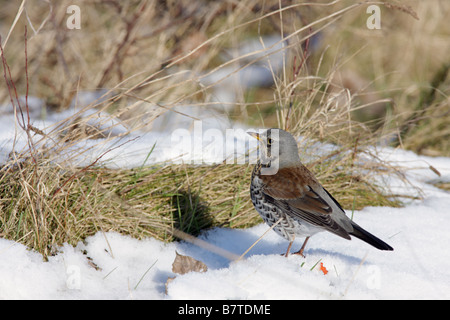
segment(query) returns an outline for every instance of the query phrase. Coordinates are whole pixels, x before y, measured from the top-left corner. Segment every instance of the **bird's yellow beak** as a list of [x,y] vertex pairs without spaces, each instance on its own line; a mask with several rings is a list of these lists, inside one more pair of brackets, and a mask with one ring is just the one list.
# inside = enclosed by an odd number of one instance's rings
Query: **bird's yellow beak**
[[253,137],[257,139],[258,141],[262,141],[260,135],[260,134],[253,132],[248,132],[246,133]]

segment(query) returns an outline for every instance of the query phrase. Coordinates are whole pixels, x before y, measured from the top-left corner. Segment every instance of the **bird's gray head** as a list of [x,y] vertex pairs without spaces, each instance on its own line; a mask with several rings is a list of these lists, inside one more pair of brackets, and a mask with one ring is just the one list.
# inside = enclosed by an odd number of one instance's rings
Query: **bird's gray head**
[[293,136],[288,132],[281,129],[272,128],[260,133],[249,132],[247,133],[259,141],[260,147],[263,152],[261,156],[261,161],[264,165],[270,163],[271,166],[277,165],[279,169],[296,166],[301,164],[299,156],[297,143]]

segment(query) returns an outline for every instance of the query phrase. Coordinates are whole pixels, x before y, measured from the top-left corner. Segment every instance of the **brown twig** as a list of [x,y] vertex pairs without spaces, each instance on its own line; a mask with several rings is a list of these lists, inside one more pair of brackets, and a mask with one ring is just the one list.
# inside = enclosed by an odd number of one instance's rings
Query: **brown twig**
[[[19,127],[26,132],[27,136],[28,144],[31,157],[36,164],[36,160],[34,150],[34,145],[32,139],[31,132],[33,127],[30,122],[30,116],[28,102],[29,87],[28,66],[27,36],[27,28],[25,25],[24,40],[25,64],[26,84],[25,107],[27,118],[25,121],[24,111],[18,95],[16,86],[11,74],[11,71],[5,57],[3,48],[1,45],[1,36],[0,39],[0,48],[2,61],[4,72],[4,77],[7,85],[11,103],[13,108],[15,112]],[[17,108],[19,111],[17,114]]]
[[97,86],[98,87],[103,87],[108,79],[109,75],[113,69],[117,70],[119,81],[122,81],[123,77],[121,66],[123,61],[126,56],[126,53],[130,46],[136,40],[132,36],[135,29],[138,26],[139,22],[142,18],[142,13],[146,8],[146,4],[142,3],[136,10],[131,19],[125,20],[126,27],[126,31],[124,36],[120,43],[118,44],[114,53],[111,59],[104,70],[103,74]]

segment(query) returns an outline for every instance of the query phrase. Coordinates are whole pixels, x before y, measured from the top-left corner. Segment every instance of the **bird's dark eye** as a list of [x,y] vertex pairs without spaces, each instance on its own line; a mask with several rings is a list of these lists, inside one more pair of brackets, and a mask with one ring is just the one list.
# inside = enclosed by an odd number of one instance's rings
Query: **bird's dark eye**
[[270,146],[272,143],[272,139],[270,138],[267,139],[267,144]]

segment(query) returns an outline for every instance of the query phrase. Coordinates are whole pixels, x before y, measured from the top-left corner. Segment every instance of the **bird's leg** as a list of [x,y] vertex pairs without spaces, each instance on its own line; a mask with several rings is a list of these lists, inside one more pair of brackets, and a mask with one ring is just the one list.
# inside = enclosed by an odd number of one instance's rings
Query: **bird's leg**
[[303,253],[307,243],[310,237],[308,237],[310,236],[306,237],[304,242],[300,250],[299,251],[294,253],[294,254],[301,255],[304,259],[305,257]]
[[291,247],[294,241],[293,239],[292,242],[291,240],[288,246],[287,250],[285,254],[285,257],[289,257],[288,256],[290,252]]

